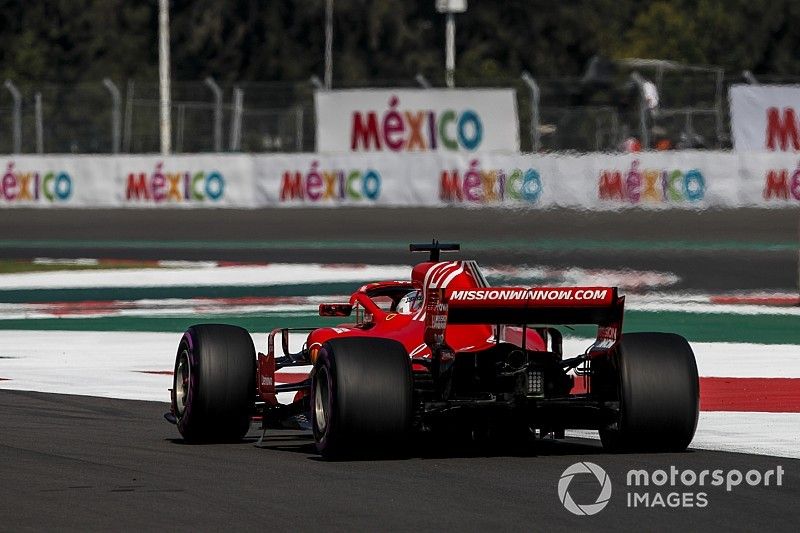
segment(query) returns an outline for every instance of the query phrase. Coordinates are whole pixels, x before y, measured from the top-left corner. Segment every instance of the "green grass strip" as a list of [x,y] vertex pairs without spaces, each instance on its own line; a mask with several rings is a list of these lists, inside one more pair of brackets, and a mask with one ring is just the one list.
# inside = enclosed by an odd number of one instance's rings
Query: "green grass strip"
[[[111,249],[225,250],[276,249],[286,250],[353,249],[407,250],[407,241],[375,240],[335,240],[315,241],[293,240],[228,240],[220,241],[198,240],[177,240],[173,241],[155,240],[36,240],[2,239],[0,247],[23,249],[39,249],[43,248],[73,250],[106,248]],[[641,251],[722,251],[726,250],[749,251],[795,251],[800,249],[800,243],[794,242],[668,240],[664,241],[566,239],[533,239],[527,240],[516,239],[484,241],[471,241],[463,246],[463,252],[501,250],[509,249],[554,251],[575,250],[605,250],[609,249]]]
[[[266,297],[273,296],[308,296],[349,295],[362,285],[375,280],[370,278],[359,281],[298,283],[260,286],[236,286],[232,285],[214,286],[199,286],[195,287],[179,286],[125,288],[121,287],[103,288],[35,289],[18,289],[0,290],[0,303],[35,303],[124,300],[177,298],[181,299],[210,298]],[[494,284],[515,285],[537,283],[539,279],[508,277],[499,278],[490,276],[489,280]]]
[[[800,321],[797,316],[781,315],[747,315],[628,311],[625,317],[624,330],[628,332],[645,331],[675,332],[695,342],[723,342],[773,344],[800,344]],[[93,331],[131,331],[180,332],[191,324],[203,322],[218,322],[235,324],[254,331],[266,331],[278,327],[312,327],[342,323],[342,319],[323,319],[311,313],[268,313],[261,315],[217,315],[185,317],[118,317],[67,319],[30,319],[0,320],[0,329]],[[593,337],[595,329],[591,327],[579,326],[573,332],[564,329],[565,334]]]

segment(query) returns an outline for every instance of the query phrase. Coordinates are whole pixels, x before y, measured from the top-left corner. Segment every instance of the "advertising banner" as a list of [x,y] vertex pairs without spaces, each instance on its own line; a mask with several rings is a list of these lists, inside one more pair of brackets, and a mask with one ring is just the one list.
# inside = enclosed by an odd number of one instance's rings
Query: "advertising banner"
[[391,90],[366,89],[352,90],[317,91],[315,95],[317,152],[326,153],[403,153],[426,152],[517,152],[519,148],[519,131],[515,93],[513,89],[411,89]]
[[198,154],[190,156],[132,156],[115,159],[113,205],[137,207],[256,207],[254,196],[255,160],[252,156]]
[[786,153],[753,153],[740,156],[737,166],[740,176],[737,186],[739,193],[740,205],[753,205],[767,207],[800,207],[800,159],[797,155]]
[[0,160],[3,174],[0,180],[0,207],[66,207],[100,205],[107,202],[113,191],[114,168],[110,161],[101,161],[95,157],[55,156],[42,157],[14,155]]
[[766,152],[743,153],[692,151],[584,155],[469,153],[420,153],[217,155],[208,154],[173,156],[17,156],[0,161],[6,170],[0,179],[0,208],[18,207],[119,208],[193,208],[392,207],[498,207],[536,209],[563,207],[594,210],[641,209],[696,209],[750,207],[800,208],[800,156],[790,153]]
[[343,206],[394,206],[435,205],[435,182],[423,177],[435,174],[437,167],[437,159],[428,155],[414,154],[407,155],[391,154],[343,155],[295,154],[297,155],[260,156],[256,158],[256,201],[259,205],[320,207]]
[[58,156],[16,156],[3,160],[5,171],[0,181],[0,207],[236,207],[243,208],[254,207],[254,161],[252,157],[238,155],[228,156],[206,155],[178,156]]
[[797,124],[800,117],[800,85],[732,85],[729,95],[734,148],[738,151],[770,151],[793,152],[800,151],[800,129]]

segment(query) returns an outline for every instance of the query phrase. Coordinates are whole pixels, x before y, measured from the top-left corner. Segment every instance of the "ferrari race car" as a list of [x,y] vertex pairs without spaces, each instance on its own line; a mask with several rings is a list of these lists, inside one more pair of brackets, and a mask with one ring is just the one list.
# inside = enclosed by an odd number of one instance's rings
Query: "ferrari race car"
[[[248,432],[252,420],[260,420],[263,429],[285,427],[290,420],[303,419],[311,427],[317,450],[325,457],[346,456],[403,442],[411,434],[422,432],[492,436],[504,439],[563,438],[565,429],[598,429],[604,448],[615,451],[684,450],[693,438],[699,414],[699,379],[694,355],[685,338],[669,333],[621,333],[624,301],[615,287],[490,287],[475,261],[440,261],[440,252],[458,250],[458,244],[411,245],[411,251],[429,252],[429,260],[413,267],[410,280],[369,283],[354,292],[348,302],[320,304],[321,317],[353,317],[352,323],[313,329],[276,328],[268,335],[266,353],[256,354],[250,333],[240,327],[216,324],[193,325],[185,332],[177,350],[169,420],[175,423],[186,442],[240,441]],[[564,356],[560,328],[580,324],[597,325],[596,339],[581,353]],[[276,370],[313,365],[308,377],[297,383],[276,383]],[[290,353],[289,334],[308,333],[300,352]],[[290,392],[291,402],[278,402],[278,393]]]

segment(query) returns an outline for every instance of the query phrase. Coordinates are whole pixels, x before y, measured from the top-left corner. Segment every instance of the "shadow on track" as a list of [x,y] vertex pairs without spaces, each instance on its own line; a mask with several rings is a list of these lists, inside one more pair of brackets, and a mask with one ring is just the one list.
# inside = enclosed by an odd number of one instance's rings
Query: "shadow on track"
[[[613,455],[603,450],[599,441],[579,438],[567,438],[562,440],[548,439],[529,439],[524,442],[476,441],[434,438],[427,435],[413,437],[408,443],[386,448],[359,449],[350,457],[343,458],[339,461],[357,461],[427,459],[443,459],[513,457],[520,458]],[[260,445],[257,439],[249,437],[243,442],[255,444],[259,449],[277,452],[286,452],[308,456],[310,460],[324,460],[318,454],[313,443],[311,434],[307,432],[293,431],[287,434],[280,432],[268,432]],[[694,450],[687,450],[686,454],[691,454]]]

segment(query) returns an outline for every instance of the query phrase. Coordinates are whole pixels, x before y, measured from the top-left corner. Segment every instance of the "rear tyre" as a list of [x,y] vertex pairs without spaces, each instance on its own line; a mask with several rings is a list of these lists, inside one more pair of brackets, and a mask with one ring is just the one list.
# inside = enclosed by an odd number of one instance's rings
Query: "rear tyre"
[[242,439],[248,431],[255,404],[255,351],[251,336],[245,329],[236,326],[217,324],[193,325],[186,331],[179,345],[176,360],[171,401],[179,431],[187,442],[234,442]]
[[599,431],[604,448],[612,452],[635,451],[683,451],[688,447],[695,433],[699,412],[699,382],[696,362],[692,349],[684,338],[674,334],[662,333],[635,333],[624,334],[613,357],[612,365],[616,371],[619,406],[619,415],[615,423]]
[[323,344],[316,361],[312,377],[311,394],[312,427],[317,450],[327,459],[391,453],[405,440],[411,424],[413,387],[409,357],[403,345],[394,340],[360,337],[333,339]]

